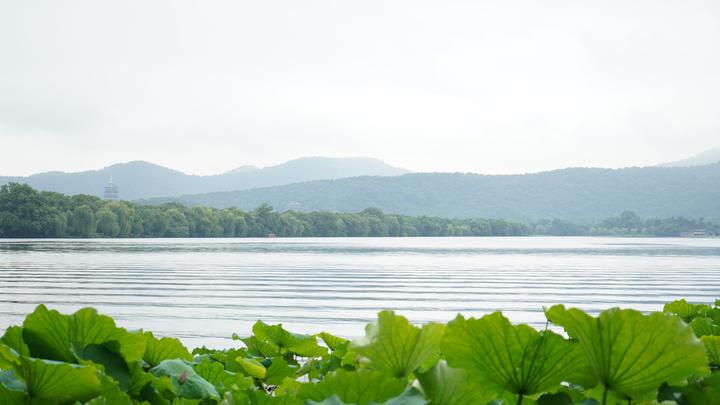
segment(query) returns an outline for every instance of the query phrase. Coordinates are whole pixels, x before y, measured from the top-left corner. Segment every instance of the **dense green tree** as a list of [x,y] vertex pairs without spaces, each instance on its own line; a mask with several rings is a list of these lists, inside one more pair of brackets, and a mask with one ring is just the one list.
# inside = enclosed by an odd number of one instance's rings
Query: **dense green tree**
[[2,220],[5,230],[4,234],[20,237],[30,237],[47,236],[51,235],[54,227],[54,215],[50,206],[44,203],[42,194],[30,187],[26,185],[14,183],[2,186],[0,194],[0,212],[8,212],[12,215],[5,215]]
[[223,228],[220,222],[220,218],[216,211],[208,207],[192,207],[189,212],[188,218],[190,222],[190,231],[191,236],[200,237],[218,237],[223,236]]
[[304,225],[302,221],[295,217],[294,213],[290,212],[287,212],[280,215],[280,227],[278,235],[281,236],[287,236],[302,235],[304,230]]
[[117,217],[118,227],[118,237],[122,238],[126,238],[131,235],[132,227],[132,222],[133,212],[132,208],[128,206],[126,202],[120,202],[114,201],[107,204],[106,207],[112,211]]
[[370,235],[370,225],[367,217],[361,215],[347,214],[342,217],[345,227],[347,236],[358,237],[364,237]]
[[265,237],[271,234],[288,237],[397,236],[518,236],[534,234],[539,235],[618,235],[677,236],[690,231],[720,234],[720,227],[717,221],[676,217],[661,219],[643,219],[630,210],[597,223],[549,219],[539,220],[529,224],[496,219],[453,219],[423,216],[417,217],[385,213],[377,208],[369,208],[357,213],[337,213],[328,211],[310,212],[287,211],[281,214],[265,203],[249,213],[237,208],[218,209],[207,207],[186,207],[177,203],[169,203],[157,206],[140,205],[122,201],[107,202],[91,196],[64,196],[57,193],[39,192],[25,185],[11,183],[0,188],[0,237],[90,237],[94,236],[109,237]]
[[133,212],[133,213],[130,219],[131,227],[131,232],[130,237],[140,237],[144,235],[144,226],[142,216],[137,212]]
[[189,236],[189,222],[187,218],[184,213],[180,210],[176,208],[172,208],[167,211],[168,225],[167,229],[164,236],[171,237],[185,237]]
[[67,236],[68,222],[68,216],[64,213],[59,213],[54,217],[53,226],[53,231],[52,236],[59,237],[63,237]]
[[108,207],[103,207],[98,211],[96,216],[97,230],[98,235],[106,237],[114,237],[118,236],[120,228],[118,224],[118,216],[112,211]]
[[95,217],[91,208],[87,205],[83,204],[75,208],[72,214],[72,235],[85,238],[93,237],[95,233],[96,227]]
[[170,219],[166,212],[157,207],[142,207],[139,213],[142,222],[143,230],[142,236],[155,237],[162,237],[166,235]]

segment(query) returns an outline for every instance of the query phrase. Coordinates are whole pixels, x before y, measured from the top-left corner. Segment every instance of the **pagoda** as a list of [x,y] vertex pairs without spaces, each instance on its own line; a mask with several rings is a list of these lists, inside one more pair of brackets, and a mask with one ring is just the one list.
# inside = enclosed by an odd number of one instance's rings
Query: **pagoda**
[[108,184],[105,186],[104,191],[103,198],[106,200],[119,200],[119,191],[117,185],[113,184],[112,176],[110,176]]

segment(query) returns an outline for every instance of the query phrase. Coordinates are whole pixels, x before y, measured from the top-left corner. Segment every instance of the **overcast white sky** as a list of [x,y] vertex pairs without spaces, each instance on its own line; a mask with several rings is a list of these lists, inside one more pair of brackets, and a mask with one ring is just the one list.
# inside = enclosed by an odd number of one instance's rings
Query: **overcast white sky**
[[720,1],[573,1],[341,1],[64,1],[0,0],[0,175],[22,175],[53,169],[72,171],[99,168],[116,162],[143,159],[195,174],[218,173],[244,164],[269,165],[302,156],[372,156],[415,171],[466,171],[488,173],[517,173],[572,166],[622,167],[676,160],[720,144]]

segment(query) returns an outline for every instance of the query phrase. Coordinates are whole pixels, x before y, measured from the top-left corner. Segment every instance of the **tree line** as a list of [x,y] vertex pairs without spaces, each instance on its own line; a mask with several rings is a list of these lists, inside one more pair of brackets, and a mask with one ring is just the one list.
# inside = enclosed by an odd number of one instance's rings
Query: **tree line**
[[121,201],[106,201],[90,195],[67,196],[63,194],[36,190],[24,184],[12,183],[0,187],[0,237],[56,238],[69,237],[87,238],[96,237],[116,238],[153,237],[266,237],[270,235],[281,237],[348,237],[469,236],[584,235],[626,235],[677,236],[689,230],[702,229],[709,233],[720,234],[720,228],[717,224],[700,219],[692,220],[679,217],[660,220],[642,218],[631,212],[626,212],[617,217],[609,218],[597,224],[580,224],[557,219],[524,223],[499,219],[452,219],[436,217],[387,214],[376,208],[368,208],[358,213],[276,211],[267,204],[246,211],[236,208],[217,209],[203,206],[187,207],[178,203],[167,203],[160,205],[144,205]]

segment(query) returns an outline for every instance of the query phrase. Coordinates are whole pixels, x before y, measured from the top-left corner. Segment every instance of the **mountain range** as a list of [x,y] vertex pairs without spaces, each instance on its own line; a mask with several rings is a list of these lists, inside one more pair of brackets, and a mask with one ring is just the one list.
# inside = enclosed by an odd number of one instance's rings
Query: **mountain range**
[[614,169],[572,168],[524,175],[485,175],[462,173],[414,173],[391,177],[367,176],[343,179],[315,181],[248,190],[190,195],[169,199],[157,199],[146,201],[154,204],[175,201],[190,205],[206,205],[220,208],[234,206],[249,210],[266,202],[278,210],[357,212],[368,207],[375,207],[391,213],[459,218],[499,218],[519,220],[554,218],[573,220],[594,220],[616,215],[625,210],[631,210],[645,217],[666,217],[675,216],[720,218],[720,163],[690,167],[653,167]]
[[711,164],[720,162],[720,147],[716,147],[692,156],[688,158],[677,161],[665,163],[657,165],[663,167],[688,167]]
[[40,190],[59,192],[65,194],[84,194],[102,196],[105,186],[111,177],[113,181],[119,188],[121,198],[131,200],[189,194],[236,190],[273,186],[324,179],[333,179],[358,176],[393,176],[409,173],[408,170],[391,166],[377,159],[364,157],[342,158],[314,157],[305,157],[268,167],[242,166],[219,175],[200,176],[190,175],[145,161],[136,161],[111,165],[102,169],[75,173],[55,172],[40,173],[25,177],[0,177],[0,185],[10,182],[24,183]]
[[152,204],[174,201],[189,205],[205,205],[221,208],[235,206],[249,210],[267,202],[278,210],[314,211],[319,210],[350,212],[375,207],[391,213],[462,218],[486,217],[522,220],[544,218],[558,218],[576,220],[592,220],[615,215],[624,210],[632,210],[645,217],[678,216],[720,218],[720,147],[682,160],[651,167],[617,169],[573,168],[519,175],[485,175],[466,173],[412,173],[376,159],[363,157],[348,158],[307,157],[268,167],[242,166],[219,175],[195,176],[144,161],[117,164],[98,170],[74,173],[52,172],[35,174],[27,177],[0,177],[0,185],[9,182],[27,183],[34,188],[70,194],[86,194],[101,196],[110,176],[119,187],[121,198]]

